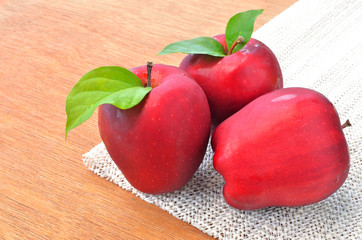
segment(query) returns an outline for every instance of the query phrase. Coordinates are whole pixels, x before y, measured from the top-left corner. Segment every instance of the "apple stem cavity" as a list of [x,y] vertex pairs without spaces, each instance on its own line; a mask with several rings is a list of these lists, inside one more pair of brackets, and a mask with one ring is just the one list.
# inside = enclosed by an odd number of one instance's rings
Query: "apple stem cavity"
[[153,62],[147,62],[147,87],[151,87],[151,73],[153,65]]
[[244,41],[245,40],[244,37],[240,36],[237,37],[237,38],[230,48],[227,54],[227,55],[231,55],[234,49],[238,44],[242,44]]
[[341,128],[344,129],[344,128],[352,126],[348,118],[344,124],[342,124]]

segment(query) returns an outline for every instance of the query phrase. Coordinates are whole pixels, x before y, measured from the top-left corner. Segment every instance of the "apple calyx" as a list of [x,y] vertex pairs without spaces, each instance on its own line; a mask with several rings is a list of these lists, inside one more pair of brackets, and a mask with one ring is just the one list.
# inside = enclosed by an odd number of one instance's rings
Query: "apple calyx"
[[231,55],[233,52],[234,48],[238,45],[243,43],[245,39],[244,38],[243,36],[238,36],[237,38],[230,48],[227,54],[227,55]]
[[348,118],[346,121],[346,122],[341,125],[341,128],[344,129],[344,128],[352,126],[352,125],[349,120]]
[[151,87],[151,75],[153,64],[153,62],[147,62],[147,87]]

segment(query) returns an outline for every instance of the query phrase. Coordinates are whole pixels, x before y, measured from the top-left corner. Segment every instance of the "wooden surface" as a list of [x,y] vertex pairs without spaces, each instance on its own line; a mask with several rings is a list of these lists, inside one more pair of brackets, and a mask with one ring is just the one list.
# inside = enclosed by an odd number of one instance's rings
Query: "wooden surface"
[[0,239],[213,239],[194,227],[173,217],[157,207],[143,201],[115,185],[97,176],[86,168],[81,161],[81,156],[101,141],[98,133],[96,115],[70,133],[65,143],[64,138],[66,117],[64,109],[66,95],[83,74],[92,69],[100,66],[117,65],[129,68],[145,64],[150,60],[156,63],[177,65],[184,55],[176,54],[165,56],[155,56],[168,43],[200,36],[212,36],[224,32],[227,21],[234,14],[245,10],[262,8],[266,11],[256,20],[256,29],[291,5],[296,0],[282,0],[224,1],[214,0],[190,1],[186,0],[170,1],[155,0],[151,1],[132,0],[126,1],[111,0],[103,1],[77,0],[71,1],[19,0],[0,0],[0,183]]

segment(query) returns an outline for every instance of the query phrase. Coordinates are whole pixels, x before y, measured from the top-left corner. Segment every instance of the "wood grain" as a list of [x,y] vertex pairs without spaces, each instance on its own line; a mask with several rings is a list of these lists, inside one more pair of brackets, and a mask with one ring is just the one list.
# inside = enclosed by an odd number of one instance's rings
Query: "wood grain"
[[69,134],[68,139],[65,143],[64,137],[66,117],[64,107],[66,96],[72,87],[84,73],[96,67],[108,65],[118,65],[128,68],[143,65],[150,60],[156,63],[177,65],[184,56],[180,54],[164,56],[155,56],[163,47],[170,43],[199,36],[212,36],[223,32],[228,19],[235,13],[250,9],[264,8],[265,12],[256,20],[256,29],[293,4],[296,0],[285,0],[225,1],[209,0],[195,1],[181,0],[175,1],[147,0],[118,1],[114,0],[100,1],[80,0],[76,1],[14,0],[0,0],[0,197],[0,239],[213,239],[194,227],[173,217],[160,209],[139,199],[128,192],[94,174],[83,165],[80,157],[100,141],[97,128],[96,115]]

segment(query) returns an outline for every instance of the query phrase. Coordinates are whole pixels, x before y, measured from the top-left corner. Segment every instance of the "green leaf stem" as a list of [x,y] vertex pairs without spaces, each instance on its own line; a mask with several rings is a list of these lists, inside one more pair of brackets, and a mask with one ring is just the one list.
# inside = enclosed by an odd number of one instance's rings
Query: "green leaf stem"
[[225,35],[227,45],[228,49],[229,49],[238,37],[241,36],[245,39],[244,40],[242,44],[238,44],[234,49],[233,52],[239,51],[250,39],[253,32],[254,26],[255,21],[257,16],[259,16],[264,10],[262,9],[260,10],[251,10],[237,14],[232,17],[231,18],[227,24]]
[[[251,10],[244,12],[239,13],[233,16],[228,22],[226,27],[225,36],[228,49],[230,49],[232,45],[240,35],[245,39],[241,44],[237,44],[234,48],[232,52],[239,51],[250,39],[253,32],[254,24],[256,17],[260,15],[263,11],[262,9],[260,10]],[[221,44],[216,40],[212,38],[208,37],[200,37],[192,39],[181,41],[170,44],[163,49],[158,55],[164,55],[174,53],[197,54],[205,54],[217,57],[223,57],[227,56]]]

